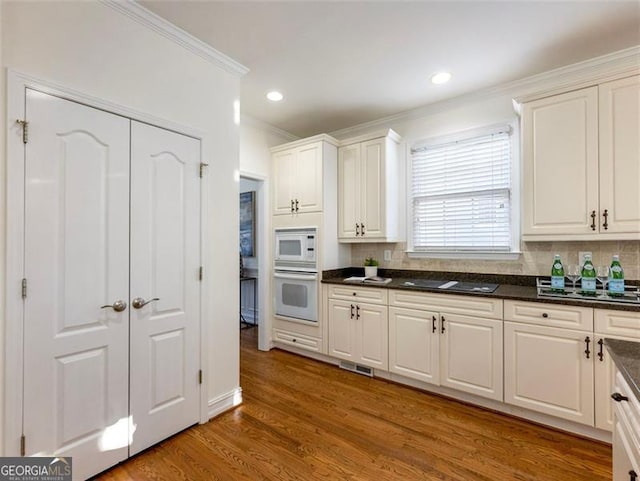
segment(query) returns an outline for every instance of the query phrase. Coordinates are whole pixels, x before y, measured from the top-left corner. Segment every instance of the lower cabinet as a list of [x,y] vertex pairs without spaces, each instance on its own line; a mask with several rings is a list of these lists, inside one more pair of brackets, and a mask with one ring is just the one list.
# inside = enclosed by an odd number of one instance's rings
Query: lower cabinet
[[432,384],[440,385],[492,399],[502,401],[503,397],[502,321],[441,312],[389,307],[389,368],[391,372]]
[[351,302],[337,299],[328,299],[329,355],[363,365],[384,370],[388,370],[388,315],[386,306],[359,302],[355,300]]
[[594,398],[593,333],[588,332],[512,322],[504,322],[505,402],[518,406],[587,425],[594,425]]
[[624,396],[620,401],[615,403],[615,410],[613,437],[613,481],[640,481],[640,431],[638,427],[640,420],[640,404],[626,381],[619,372],[616,372],[614,387],[612,391]]

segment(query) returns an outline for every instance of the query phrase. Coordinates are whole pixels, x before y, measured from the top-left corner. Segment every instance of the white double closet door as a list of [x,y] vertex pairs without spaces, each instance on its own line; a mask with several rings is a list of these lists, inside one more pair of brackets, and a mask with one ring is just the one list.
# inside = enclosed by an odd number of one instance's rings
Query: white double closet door
[[23,426],[27,455],[73,456],[74,479],[84,479],[197,422],[199,418],[200,240],[200,145],[198,140],[36,91],[26,89],[26,115],[30,130],[25,150],[25,243],[24,276],[29,286],[24,303],[24,386]]

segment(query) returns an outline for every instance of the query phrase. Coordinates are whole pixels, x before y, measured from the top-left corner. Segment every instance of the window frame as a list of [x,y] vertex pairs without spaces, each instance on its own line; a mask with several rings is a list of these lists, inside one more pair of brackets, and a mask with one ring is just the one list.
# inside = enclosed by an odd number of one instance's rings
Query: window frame
[[[477,128],[454,132],[440,136],[414,138],[406,143],[406,220],[407,242],[405,253],[411,258],[462,259],[493,260],[517,260],[521,254],[520,223],[521,189],[521,170],[520,127],[518,117],[510,120]],[[415,250],[413,243],[413,226],[414,208],[412,190],[412,178],[413,174],[411,149],[429,144],[446,143],[486,135],[502,128],[510,128],[511,167],[510,198],[511,203],[510,222],[511,245],[509,251],[479,250],[461,250],[443,249]]]

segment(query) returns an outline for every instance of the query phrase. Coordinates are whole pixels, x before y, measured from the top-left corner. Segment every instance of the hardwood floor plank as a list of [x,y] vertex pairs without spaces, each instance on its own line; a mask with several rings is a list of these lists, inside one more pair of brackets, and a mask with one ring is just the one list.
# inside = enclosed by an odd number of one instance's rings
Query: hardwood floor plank
[[195,426],[157,445],[95,478],[106,481],[242,480],[289,481],[392,481],[396,480],[495,481],[611,481],[611,446],[549,429],[504,415],[378,379],[372,379],[282,351],[261,352],[257,350],[257,328],[241,331],[241,380],[244,404],[203,425]]

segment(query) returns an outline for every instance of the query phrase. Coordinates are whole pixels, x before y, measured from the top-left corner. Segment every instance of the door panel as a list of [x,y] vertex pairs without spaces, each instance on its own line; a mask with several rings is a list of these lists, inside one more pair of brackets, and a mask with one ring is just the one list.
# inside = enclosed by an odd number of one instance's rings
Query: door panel
[[273,155],[273,166],[274,170],[273,181],[273,191],[274,215],[283,214],[288,214],[292,213],[292,199],[293,201],[292,185],[294,181],[295,167],[295,154],[291,151],[286,151],[277,153]]
[[339,148],[338,154],[338,162],[339,228],[338,236],[342,238],[356,238],[356,224],[360,222],[360,180],[360,143]]
[[388,370],[388,315],[386,306],[382,306],[366,304],[358,304],[356,312],[359,317],[356,321],[358,336],[358,347],[359,357],[358,362],[364,365],[384,370]]
[[129,226],[129,120],[69,101],[27,89],[26,110],[31,132],[29,142],[26,146],[25,223],[25,276],[28,280],[28,294],[24,306],[25,351],[24,356],[24,433],[27,439],[27,455],[74,456],[74,477],[81,480],[126,458],[128,439],[128,309],[121,312],[101,307],[117,300],[128,301]]
[[142,307],[131,309],[131,382],[130,386],[132,423],[136,428],[130,450],[134,454],[159,441],[197,422],[199,418],[199,386],[198,381],[199,359],[199,314],[200,296],[198,275],[200,254],[200,217],[199,141],[182,135],[144,124],[132,122],[131,159],[131,298],[141,298],[150,302]]
[[384,167],[384,149],[385,139],[376,139],[362,144],[361,183],[361,221],[365,226],[365,232],[364,237],[380,237],[384,235],[384,208],[385,204],[384,190],[382,182],[385,176]]
[[[593,342],[593,333],[579,331],[505,322],[505,362],[505,402],[562,418],[593,426],[594,414],[593,360],[585,356],[586,336]],[[591,343],[591,352],[595,351]]]
[[600,122],[599,126],[600,144],[600,209],[601,221],[605,208],[608,213],[608,225],[606,231],[602,222],[600,233],[640,233],[640,197],[638,190],[640,179],[640,76],[635,76],[599,85],[599,96]]
[[351,318],[351,312],[355,312],[355,305],[343,301],[339,301],[330,299],[328,302],[328,311],[329,351],[329,355],[343,359],[354,361],[356,352],[355,337],[355,320]]
[[408,377],[433,384],[439,385],[439,336],[438,313],[389,307],[389,371]]
[[441,344],[441,385],[468,392],[499,401],[503,401],[503,341],[502,321],[455,315],[447,313],[441,315],[440,319],[443,342]]
[[292,190],[294,194],[294,201],[297,200],[298,208],[296,212],[322,212],[322,161],[323,149],[322,142],[307,145],[296,150],[295,163],[292,170],[296,173],[292,183]]

